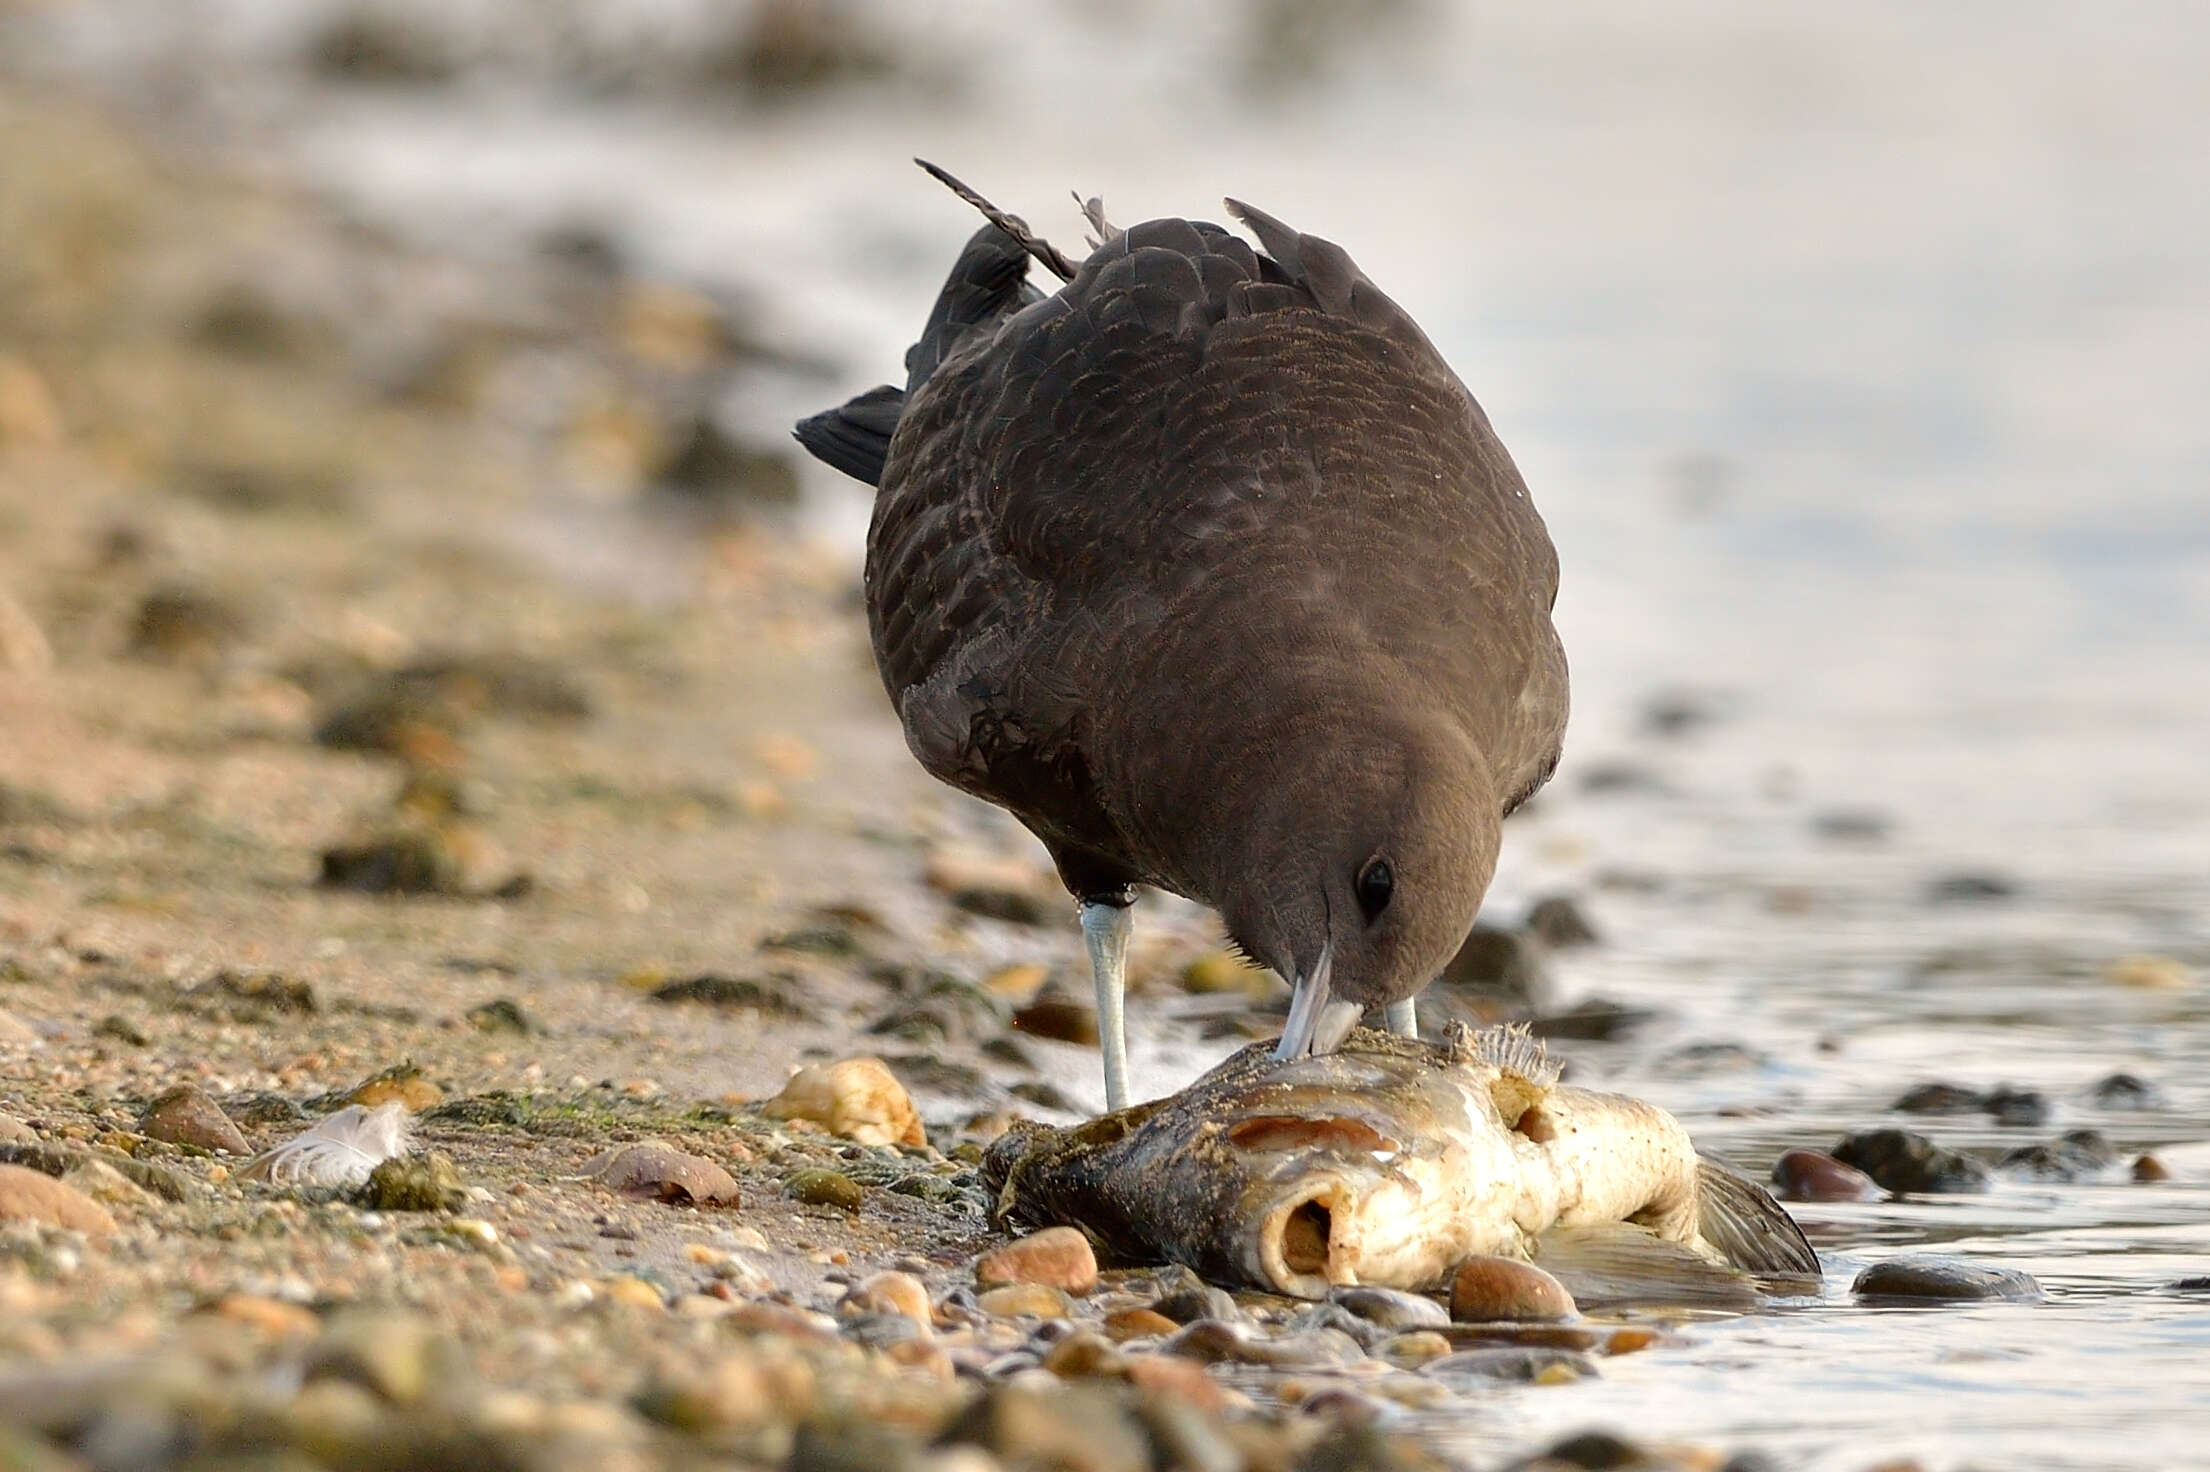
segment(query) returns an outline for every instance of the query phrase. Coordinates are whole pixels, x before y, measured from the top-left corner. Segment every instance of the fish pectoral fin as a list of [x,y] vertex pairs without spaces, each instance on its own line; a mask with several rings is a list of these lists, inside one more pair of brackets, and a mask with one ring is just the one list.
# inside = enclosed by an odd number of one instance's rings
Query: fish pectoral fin
[[1824,1275],[1814,1250],[1785,1209],[1756,1183],[1713,1160],[1699,1158],[1697,1173],[1699,1235],[1705,1243],[1734,1266],[1761,1279],[1820,1280]]
[[1559,1279],[1583,1310],[1625,1306],[1656,1306],[1748,1312],[1764,1301],[1757,1285],[1746,1273],[1632,1223],[1619,1223],[1553,1228],[1534,1240],[1533,1262]]

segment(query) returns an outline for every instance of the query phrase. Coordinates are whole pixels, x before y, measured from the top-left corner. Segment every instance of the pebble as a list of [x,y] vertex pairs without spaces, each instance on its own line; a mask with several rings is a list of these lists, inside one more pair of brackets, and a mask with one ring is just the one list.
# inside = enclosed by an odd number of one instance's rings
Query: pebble
[[913,1274],[901,1271],[888,1270],[875,1273],[855,1284],[847,1291],[843,1303],[858,1312],[900,1315],[922,1327],[924,1334],[928,1333],[932,1322],[932,1307],[927,1287]]
[[134,618],[129,637],[129,651],[140,657],[176,661],[211,661],[220,658],[244,634],[245,622],[235,609],[214,595],[181,585],[157,589],[144,597]]
[[1450,1323],[1450,1315],[1443,1305],[1424,1295],[1396,1289],[1367,1286],[1339,1286],[1330,1291],[1327,1299],[1350,1313],[1383,1329],[1400,1330],[1437,1327]]
[[1537,1038],[1575,1041],[1614,1041],[1628,1036],[1650,1023],[1658,1014],[1652,1009],[1637,1007],[1603,998],[1586,998],[1563,1011],[1536,1018],[1529,1026]]
[[1486,1256],[1469,1259],[1458,1268],[1452,1282],[1450,1318],[1458,1322],[1555,1322],[1577,1317],[1577,1307],[1570,1293],[1555,1277],[1531,1263],[1510,1258]]
[[636,1308],[656,1310],[665,1308],[665,1299],[660,1289],[650,1281],[630,1275],[618,1275],[604,1280],[600,1286],[600,1295],[608,1301]]
[[512,998],[498,997],[469,1009],[464,1018],[477,1030],[488,1033],[510,1033],[524,1036],[541,1033],[542,1027]]
[[2088,1091],[2090,1100],[2099,1107],[2116,1112],[2129,1112],[2151,1110],[2163,1107],[2164,1101],[2161,1090],[2153,1083],[2132,1074],[2120,1072],[2110,1075],[2094,1083]]
[[1601,935],[1574,898],[1566,895],[1552,895],[1539,899],[1531,906],[1522,927],[1554,950],[1601,943]]
[[1321,1302],[1306,1308],[1278,1326],[1281,1332],[1292,1335],[1323,1328],[1344,1334],[1368,1352],[1391,1332],[1333,1302]]
[[1015,1005],[1024,1004],[1036,995],[1050,975],[1049,968],[1039,963],[1014,963],[997,969],[982,978],[982,989],[992,995]]
[[1058,918],[1063,901],[1056,901],[1028,891],[984,886],[971,886],[953,891],[949,897],[954,908],[979,917],[1023,926],[1038,927],[1048,925]]
[[41,674],[53,668],[54,658],[50,643],[36,621],[8,591],[4,585],[0,585],[0,672],[25,675]]
[[1981,1112],[1986,1097],[1978,1090],[1943,1082],[1933,1082],[1916,1086],[1895,1101],[1890,1107],[1899,1112],[1936,1115],[1967,1114]]
[[1170,1335],[1180,1327],[1180,1323],[1149,1308],[1138,1307],[1120,1310],[1110,1314],[1103,1320],[1103,1327],[1108,1336],[1118,1341]]
[[770,1118],[811,1120],[839,1136],[864,1144],[924,1146],[928,1142],[917,1111],[903,1085],[879,1058],[862,1056],[801,1068],[763,1109]]
[[1038,1283],[1012,1283],[986,1290],[977,1296],[976,1305],[984,1313],[1000,1318],[1033,1317],[1049,1319],[1063,1319],[1070,1316],[1072,1309],[1066,1294],[1055,1286]]
[[865,1199],[865,1189],[843,1173],[825,1168],[809,1168],[797,1171],[786,1180],[783,1191],[786,1196],[805,1204],[830,1207],[857,1213]]
[[2171,1180],[2173,1176],[2171,1171],[2156,1155],[2145,1153],[2135,1159],[2131,1167],[2131,1179],[2137,1183],[2157,1183]]
[[198,1008],[220,1013],[233,1021],[250,1024],[265,1021],[273,1014],[304,1016],[316,1013],[319,1004],[309,983],[278,972],[223,970],[218,972],[183,994]]
[[1129,1356],[1125,1373],[1131,1383],[1146,1391],[1173,1397],[1203,1410],[1218,1411],[1231,1404],[1231,1392],[1212,1377],[1203,1365],[1187,1358],[1162,1353]]
[[211,1310],[217,1317],[248,1325],[268,1338],[304,1337],[319,1333],[322,1326],[316,1314],[306,1308],[277,1299],[246,1293],[233,1293],[218,1301]]
[[1323,1327],[1270,1339],[1252,1333],[1244,1326],[1217,1320],[1199,1320],[1184,1327],[1164,1345],[1165,1352],[1203,1363],[1233,1363],[1274,1367],[1340,1366],[1365,1360],[1364,1349],[1353,1338],[1339,1330]]
[[0,1164],[0,1221],[33,1221],[96,1235],[114,1232],[117,1224],[107,1210],[73,1186],[27,1167]]
[[1596,1362],[1584,1353],[1574,1350],[1536,1346],[1502,1346],[1459,1351],[1426,1364],[1423,1373],[1441,1376],[1477,1376],[1485,1379],[1545,1384],[1555,1384],[1599,1377]]
[[1869,1175],[1822,1152],[1804,1149],[1790,1149],[1775,1161],[1771,1175],[1779,1200],[1802,1202],[1872,1201],[1881,1199],[1887,1194]]
[[2021,1270],[1981,1266],[1958,1258],[1936,1255],[1911,1255],[1887,1259],[1863,1270],[1852,1284],[1852,1292],[1862,1297],[1947,1301],[1993,1300],[2038,1301],[2045,1295],[2033,1278]]
[[1378,1346],[1375,1352],[1376,1357],[1400,1369],[1416,1370],[1453,1352],[1453,1347],[1449,1339],[1431,1329],[1423,1329],[1397,1335]]
[[2106,978],[2114,984],[2140,989],[2175,990],[2187,988],[2193,984],[2194,978],[2191,968],[2174,958],[2154,955],[2131,955],[2114,960],[2106,969]]
[[1223,1289],[1199,1283],[1163,1295],[1151,1305],[1152,1311],[1178,1324],[1187,1324],[1202,1319],[1213,1319],[1231,1322],[1241,1319],[1244,1315],[1232,1295]]
[[410,1063],[402,1063],[383,1070],[365,1080],[346,1095],[347,1102],[372,1110],[396,1101],[412,1114],[419,1114],[434,1108],[444,1101],[444,1090],[423,1075],[419,1067]]
[[390,829],[354,835],[321,851],[317,884],[324,888],[376,894],[407,894],[462,895],[470,892],[469,872],[470,842],[459,837],[469,831],[457,823],[429,824],[411,822]]
[[2038,1091],[2003,1085],[1989,1094],[1984,1102],[1984,1109],[2002,1126],[2033,1127],[2045,1122],[2051,1110],[2046,1097]]
[[2011,899],[2019,892],[2019,883],[2008,876],[1991,872],[1965,871],[1939,877],[1929,882],[1925,890],[1927,901],[1937,904],[1958,903],[1981,903]]
[[1997,1165],[2001,1171],[2035,1180],[2068,1183],[2094,1179],[2115,1168],[2121,1159],[2110,1141],[2099,1132],[2091,1129],[2073,1130],[2046,1144],[2022,1147],[2006,1154]]
[[1439,1000],[1490,1001],[1517,1012],[1542,1005],[1550,993],[1550,980],[1537,942],[1515,931],[1489,925],[1475,925],[1455,956],[1445,965],[1435,985]]
[[1127,1358],[1111,1340],[1093,1331],[1079,1329],[1051,1347],[1042,1360],[1044,1369],[1064,1379],[1107,1378],[1125,1378]]
[[357,1204],[374,1211],[457,1212],[467,1201],[467,1187],[453,1161],[441,1151],[390,1158],[377,1165],[355,1198]]
[[736,1207],[740,1202],[739,1186],[727,1170],[718,1164],[655,1139],[627,1145],[593,1156],[583,1167],[582,1173],[625,1197],[691,1205]]
[[1098,1266],[1088,1239],[1076,1228],[1061,1226],[1046,1229],[983,1254],[974,1265],[977,1285],[985,1289],[1007,1284],[1030,1283],[1050,1285],[1076,1296],[1088,1295],[1098,1284]]
[[36,1144],[39,1138],[36,1132],[25,1122],[10,1115],[0,1113],[0,1144]]
[[972,1445],[991,1453],[1007,1466],[1078,1469],[1082,1472],[1147,1472],[1153,1466],[1150,1441],[1138,1420],[1124,1411],[1121,1398],[1102,1385],[1053,1385],[1053,1389],[1017,1382],[992,1385],[967,1406],[936,1439],[938,1445]]
[[197,1085],[183,1082],[157,1095],[138,1120],[138,1131],[151,1139],[244,1157],[252,1153],[249,1143],[212,1097]]
[[1833,1157],[1864,1172],[1883,1188],[1896,1193],[1973,1194],[1989,1190],[1991,1170],[1979,1161],[1940,1146],[1922,1135],[1899,1129],[1880,1129],[1849,1135],[1832,1150]]
[[1270,992],[1277,986],[1270,973],[1232,951],[1216,950],[1202,954],[1186,964],[1179,975],[1185,991],[1197,994],[1233,993],[1258,998]]
[[331,1377],[367,1388],[389,1405],[410,1406],[420,1402],[432,1387],[448,1382],[458,1368],[454,1346],[425,1318],[401,1311],[365,1309],[344,1312],[334,1319],[310,1351],[303,1371],[308,1382]]
[[1099,1040],[1098,1022],[1094,1007],[1071,998],[1045,993],[1015,1012],[1012,1019],[1015,1028],[1028,1035],[1086,1047],[1098,1046]]
[[666,1004],[696,1003],[709,1006],[751,1010],[775,1016],[803,1020],[812,1019],[817,1013],[804,997],[803,984],[795,974],[781,971],[757,975],[735,976],[714,972],[700,973],[656,984],[649,993],[651,1000]]
[[75,1188],[97,1202],[107,1206],[126,1206],[144,1203],[149,1199],[147,1191],[106,1160],[86,1157],[73,1165],[61,1178],[61,1183]]
[[[376,1426],[390,1420],[389,1408],[368,1388],[349,1379],[329,1377],[309,1382],[296,1393],[282,1411],[286,1429],[303,1449],[338,1455],[364,1441]],[[327,1465],[318,1460],[314,1465]]]

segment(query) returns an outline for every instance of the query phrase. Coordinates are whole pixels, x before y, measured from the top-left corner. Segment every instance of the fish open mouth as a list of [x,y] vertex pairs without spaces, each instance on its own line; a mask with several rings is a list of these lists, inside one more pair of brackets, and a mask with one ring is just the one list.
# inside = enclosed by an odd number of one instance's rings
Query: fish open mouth
[[1353,1280],[1343,1274],[1341,1229],[1355,1203],[1347,1182],[1325,1176],[1302,1181],[1296,1191],[1276,1204],[1259,1224],[1256,1247],[1259,1264],[1265,1278],[1284,1294],[1307,1298],[1322,1298],[1334,1283]]

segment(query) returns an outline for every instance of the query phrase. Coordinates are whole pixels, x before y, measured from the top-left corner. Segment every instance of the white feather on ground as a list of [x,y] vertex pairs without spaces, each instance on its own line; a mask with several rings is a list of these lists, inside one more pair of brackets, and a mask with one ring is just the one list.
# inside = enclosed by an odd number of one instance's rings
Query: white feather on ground
[[266,1151],[240,1170],[237,1178],[290,1186],[333,1187],[361,1185],[381,1162],[406,1154],[411,1148],[411,1118],[404,1105],[395,1101],[370,1109],[355,1104],[330,1115],[306,1131]]

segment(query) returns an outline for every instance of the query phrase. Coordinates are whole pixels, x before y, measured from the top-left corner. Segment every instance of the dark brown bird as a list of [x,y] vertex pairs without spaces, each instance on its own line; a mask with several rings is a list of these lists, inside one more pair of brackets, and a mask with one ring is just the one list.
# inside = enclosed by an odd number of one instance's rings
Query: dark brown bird
[[[1122,983],[1134,885],[1150,883],[1216,907],[1240,948],[1293,983],[1281,1055],[1332,1050],[1368,1006],[1414,1033],[1413,999],[1467,937],[1497,861],[1502,818],[1544,782],[1557,762],[1567,714],[1567,666],[1551,620],[1558,566],[1543,524],[1488,418],[1417,326],[1335,245],[1229,200],[1261,251],[1216,224],[1164,218],[1115,232],[1094,200],[1086,208],[1100,238],[1079,267],[931,166],[993,221],[967,242],[907,363],[906,388],[880,387],[797,427],[809,451],[877,488],[865,586],[875,657],[914,754],[935,777],[1006,808],[1043,841],[1080,908],[1095,973],[1109,1107],[1127,1102]],[[1031,255],[1066,283],[1048,297],[1025,281]]]

